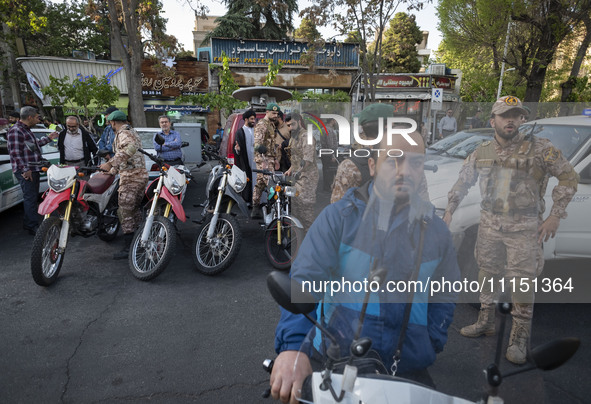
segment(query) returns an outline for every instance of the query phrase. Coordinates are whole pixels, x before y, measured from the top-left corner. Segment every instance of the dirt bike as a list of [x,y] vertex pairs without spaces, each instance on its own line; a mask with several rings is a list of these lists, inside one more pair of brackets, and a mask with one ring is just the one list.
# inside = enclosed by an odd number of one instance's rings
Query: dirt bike
[[[89,237],[96,234],[102,241],[112,241],[117,235],[120,225],[117,214],[118,204],[119,175],[95,172],[101,170],[98,166],[80,167],[51,165],[47,171],[49,189],[44,195],[43,200],[38,209],[38,213],[45,216],[37,232],[33,243],[31,259],[31,270],[34,281],[40,286],[49,286],[55,282],[61,269],[70,235],[80,235],[84,237]],[[94,172],[87,181],[81,178],[85,173]]]
[[282,270],[289,269],[297,254],[297,252],[304,236],[304,230],[300,221],[291,214],[291,198],[296,196],[296,190],[293,179],[285,176],[283,173],[278,172],[276,173],[264,170],[254,169],[251,171],[272,177],[267,185],[267,203],[262,207],[265,230],[265,250],[267,258],[273,267]]
[[[303,315],[314,324],[311,333],[318,330],[327,341],[326,358],[322,370],[314,372],[305,379],[298,400],[303,403],[396,403],[473,404],[472,401],[442,393],[422,384],[393,375],[387,371],[378,354],[371,350],[372,342],[369,337],[359,337],[368,304],[364,304],[359,316],[358,331],[349,337],[343,339],[342,329],[329,329],[309,315],[317,308],[315,300],[310,294],[303,292],[302,286],[283,272],[273,271],[267,278],[267,286],[272,296],[279,305],[291,313]],[[502,375],[499,365],[507,315],[511,312],[511,303],[498,303],[498,309],[502,315],[494,362],[485,369],[488,387],[483,397],[477,404],[503,404],[503,400],[499,395],[499,388],[504,378],[535,369],[552,370],[564,364],[575,354],[580,344],[580,340],[576,338],[564,338],[547,343],[530,351],[531,364]],[[350,342],[349,357],[340,357],[343,350],[338,346],[345,341]],[[270,373],[274,362],[268,359],[263,362],[264,369]],[[380,283],[383,276],[376,272],[370,275],[370,280]],[[270,388],[262,394],[267,398],[270,394]],[[305,354],[302,347],[299,354]]]
[[242,239],[241,231],[238,223],[232,213],[233,206],[238,205],[239,209],[245,217],[249,217],[247,205],[240,193],[248,184],[245,172],[235,165],[231,166],[225,158],[210,152],[206,151],[210,158],[219,160],[219,164],[212,168],[205,190],[207,199],[203,204],[202,218],[198,223],[202,225],[199,227],[193,244],[194,260],[197,270],[206,275],[217,275],[229,267],[236,257],[239,251]]
[[144,281],[149,281],[161,274],[172,258],[176,247],[177,239],[175,224],[176,220],[186,221],[186,216],[182,204],[191,174],[184,166],[171,166],[165,163],[163,159],[147,152],[142,149],[138,150],[157,164],[159,168],[159,176],[149,184],[145,192],[150,206],[145,220],[135,233],[131,243],[128,261],[130,270],[135,278]]

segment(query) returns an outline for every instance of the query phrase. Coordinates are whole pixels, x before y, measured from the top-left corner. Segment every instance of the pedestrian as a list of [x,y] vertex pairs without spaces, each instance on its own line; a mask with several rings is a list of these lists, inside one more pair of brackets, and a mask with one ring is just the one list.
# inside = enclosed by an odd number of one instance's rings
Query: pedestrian
[[484,127],[484,123],[481,117],[482,110],[478,109],[471,121],[469,129],[476,129]]
[[89,165],[96,154],[98,150],[97,146],[89,132],[85,129],[80,127],[77,116],[68,116],[66,119],[66,128],[60,132],[58,139],[58,148],[60,155],[60,164],[73,165]]
[[[275,132],[275,124],[280,107],[275,103],[268,103],[266,109],[265,117],[259,120],[255,126],[254,133],[254,144],[256,168],[260,170],[268,170],[273,171],[279,169],[279,162],[276,157]],[[251,218],[256,219],[261,217],[260,201],[262,193],[267,185],[268,177],[263,175],[257,175],[255,189],[254,187],[253,196]],[[263,153],[259,152],[261,145],[265,149]]]
[[[163,115],[158,118],[161,131],[156,134],[153,141],[154,149],[156,150],[158,157],[162,158],[168,165],[182,165],[183,163],[181,145],[182,147],[182,141],[179,133],[171,129],[170,117]],[[160,145],[154,140],[157,135],[161,135],[164,139],[164,144]]]
[[[110,159],[113,153],[113,149],[112,145],[115,137],[115,134],[111,125],[110,125],[107,120],[107,124],[104,129],[99,140],[98,145],[99,150],[107,150],[108,154],[104,156],[106,160]],[[105,118],[109,116],[112,112],[119,110],[116,107],[112,106],[108,107],[104,114]]]
[[439,138],[441,139],[457,132],[457,121],[453,115],[453,111],[450,107],[447,111],[446,115],[440,120],[439,127]]
[[285,149],[289,144],[291,133],[289,128],[288,128],[284,119],[284,115],[282,111],[279,111],[277,117],[276,130],[275,143],[277,148],[276,155],[279,160],[279,171],[286,172],[291,165],[288,154]]
[[9,126],[11,127],[18,122],[20,118],[20,113],[17,111],[15,111],[10,113],[8,118],[9,122]]
[[[362,185],[371,179],[368,165],[369,147],[353,143],[350,157],[344,159],[339,165],[333,182],[330,202],[333,203],[341,199],[348,189]],[[365,140],[375,139],[379,134],[379,123],[380,117],[385,125],[388,118],[394,117],[394,108],[392,104],[380,103],[368,105],[358,116],[358,122],[362,127],[363,132],[359,136]],[[425,200],[429,200],[426,178],[423,176],[419,188],[419,192]]]
[[284,174],[288,176],[293,176],[297,178],[295,183],[296,191],[296,196],[292,198],[293,214],[300,219],[305,231],[309,229],[315,218],[316,192],[319,179],[317,164],[315,142],[313,138],[311,144],[308,143],[306,132],[303,127],[303,121],[301,115],[295,112],[286,116],[286,125],[292,131],[287,150],[292,165]]
[[218,122],[217,125],[216,130],[213,136],[213,140],[214,139],[216,143],[216,147],[218,151],[219,151],[223,136],[223,130],[220,122]]
[[255,168],[254,135],[254,128],[256,121],[256,112],[252,109],[250,109],[241,114],[245,124],[237,130],[235,136],[234,153],[236,157],[235,164],[246,173],[249,182],[241,194],[247,204],[251,205],[254,185],[256,182],[256,173],[252,173],[252,168]]
[[[484,142],[466,159],[455,184],[448,194],[448,204],[443,219],[449,226],[454,212],[470,188],[479,179],[482,199],[480,223],[477,237],[475,254],[479,269],[479,281],[483,286],[480,296],[480,310],[477,323],[461,328],[460,333],[466,337],[476,337],[495,334],[495,302],[498,296],[498,285],[503,279],[512,280],[508,285],[527,285],[530,290],[511,290],[513,305],[511,314],[513,322],[506,357],[511,363],[525,364],[533,313],[534,293],[532,284],[543,268],[542,243],[555,235],[560,219],[566,217],[565,208],[577,190],[578,176],[568,161],[548,139],[538,138],[531,133],[519,133],[519,127],[526,112],[517,96],[506,96],[498,99],[493,106],[490,122],[495,131],[493,140]],[[547,218],[543,220],[545,192],[549,176],[556,176],[559,180],[552,193],[553,205]]]
[[20,119],[7,131],[7,147],[13,172],[20,184],[23,195],[23,205],[24,209],[23,224],[23,228],[33,235],[36,233],[39,225],[38,204],[41,167],[32,163],[39,163],[42,159],[41,146],[47,144],[58,137],[58,133],[54,132],[38,140],[30,129],[40,122],[39,112],[34,107],[26,106],[20,109]]
[[[459,271],[450,234],[442,220],[434,212],[434,207],[419,196],[417,187],[423,175],[424,145],[418,131],[410,135],[417,145],[412,147],[402,136],[394,136],[390,146],[383,140],[379,147],[384,150],[377,157],[375,153],[367,160],[373,180],[358,188],[350,189],[341,200],[326,207],[314,222],[307,234],[300,249],[307,253],[298,255],[291,267],[290,276],[296,282],[308,281],[320,285],[337,279],[352,283],[369,281],[372,264],[382,269],[384,283],[419,281],[444,278],[452,283],[459,280]],[[434,385],[427,369],[435,360],[436,354],[442,351],[447,339],[447,330],[453,319],[455,295],[437,294],[430,297],[418,291],[414,293],[370,293],[365,319],[360,337],[369,337],[375,350],[390,373],[429,385]],[[286,402],[296,403],[304,378],[320,363],[326,359],[327,347],[331,345],[325,333],[312,325],[303,315],[295,315],[281,308],[281,316],[275,334],[275,349],[278,354],[272,370],[270,382],[272,397]],[[317,309],[309,314],[332,332],[342,350],[331,353],[348,358],[353,337],[357,328],[366,293],[320,291],[313,295],[318,302]],[[400,157],[388,157],[387,149],[403,150],[404,155]]]
[[140,208],[148,178],[144,157],[139,151],[142,146],[141,140],[137,132],[128,124],[126,114],[120,111],[114,111],[107,118],[116,134],[113,144],[113,157],[107,162],[102,164],[99,168],[109,171],[112,175],[119,174],[120,178],[118,200],[119,206],[118,213],[124,237],[124,248],[114,255],[114,259],[127,259],[134,233],[142,221],[142,212]]

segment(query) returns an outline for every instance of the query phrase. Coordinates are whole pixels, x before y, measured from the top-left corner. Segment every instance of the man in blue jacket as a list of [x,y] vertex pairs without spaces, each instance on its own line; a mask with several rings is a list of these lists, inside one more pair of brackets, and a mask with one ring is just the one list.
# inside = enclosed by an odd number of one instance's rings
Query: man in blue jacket
[[183,165],[181,146],[182,148],[182,141],[179,133],[171,129],[170,117],[163,115],[158,118],[160,126],[162,130],[158,134],[164,138],[164,144],[160,145],[154,140],[153,143],[158,156],[162,158],[167,163],[171,165]]
[[[399,135],[393,135],[392,145],[381,144],[379,156],[373,155],[369,160],[370,175],[374,178],[358,188],[351,188],[341,200],[326,207],[312,225],[291,268],[291,277],[301,283],[314,281],[315,297],[321,300],[313,315],[339,338],[348,333],[354,335],[365,293],[344,293],[346,281],[359,284],[370,278],[369,273],[372,263],[387,270],[385,281],[377,292],[371,294],[361,336],[371,337],[373,349],[378,353],[387,369],[392,372],[397,364],[397,375],[432,384],[427,370],[446,343],[448,326],[452,323],[456,295],[449,293],[431,293],[431,289],[418,290],[412,295],[399,289],[413,279],[426,285],[435,280],[459,281],[459,271],[450,234],[444,222],[434,214],[433,206],[419,197],[418,188],[423,176],[424,144],[420,134],[415,132],[410,135],[415,146]],[[296,402],[304,378],[312,372],[311,357],[323,356],[329,340],[303,316],[290,313],[282,309],[275,336],[276,358],[270,380],[272,396],[284,402]],[[406,303],[413,298],[400,355],[394,358],[404,320]],[[340,293],[325,289],[318,293],[318,286],[325,285],[324,281],[342,281]],[[348,343],[340,343],[342,357],[347,355]],[[424,238],[420,262],[416,259],[420,248],[421,232]]]

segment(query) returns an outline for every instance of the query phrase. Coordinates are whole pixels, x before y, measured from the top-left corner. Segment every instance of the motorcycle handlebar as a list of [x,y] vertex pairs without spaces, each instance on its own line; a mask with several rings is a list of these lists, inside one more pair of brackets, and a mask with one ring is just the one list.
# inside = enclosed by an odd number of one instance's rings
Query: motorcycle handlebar
[[164,160],[159,157],[147,152],[141,148],[139,148],[138,151],[143,154],[147,156],[153,161],[157,163],[161,166],[164,165]]

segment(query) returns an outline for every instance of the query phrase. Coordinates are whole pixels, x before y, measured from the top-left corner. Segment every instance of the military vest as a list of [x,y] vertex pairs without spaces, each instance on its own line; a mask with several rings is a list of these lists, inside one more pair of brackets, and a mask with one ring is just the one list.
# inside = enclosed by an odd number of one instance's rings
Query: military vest
[[483,199],[481,205],[482,209],[495,214],[518,215],[537,215],[544,211],[544,201],[543,196],[547,182],[547,177],[541,167],[535,162],[534,146],[535,139],[523,140],[511,155],[504,159],[500,158],[495,149],[493,141],[486,141],[476,150],[476,168],[480,177],[480,190]]

